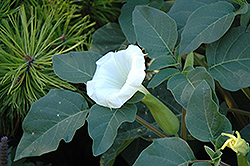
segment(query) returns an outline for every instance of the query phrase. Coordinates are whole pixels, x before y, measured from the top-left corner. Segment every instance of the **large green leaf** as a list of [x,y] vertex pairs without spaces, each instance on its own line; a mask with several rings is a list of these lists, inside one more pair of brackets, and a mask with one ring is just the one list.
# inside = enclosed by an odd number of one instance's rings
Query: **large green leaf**
[[56,150],[59,144],[60,140],[65,140],[65,142],[70,142],[72,139],[77,129],[78,129],[84,125],[86,116],[88,112],[88,105],[86,101],[80,94],[73,92],[65,90],[56,90],[51,90],[47,95],[32,104],[31,108],[25,119],[23,123],[23,127],[24,133],[19,144],[17,148],[15,160],[20,159],[24,157],[35,156],[39,156],[46,153]]
[[175,21],[166,14],[166,13],[154,8],[147,6],[136,6],[134,11],[133,12],[133,22],[137,39],[138,44],[145,49],[148,54],[149,58],[154,58],[168,55],[172,55],[172,52],[175,46],[177,38],[177,29]]
[[71,52],[63,54],[53,56],[53,66],[55,74],[62,79],[73,83],[85,83],[90,80],[91,80],[94,74],[96,65],[95,66],[95,62],[102,56],[100,54],[90,51],[81,51],[77,52]]
[[135,7],[135,6],[140,5],[145,5],[149,3],[149,0],[130,0],[125,4],[124,4],[121,10],[121,15],[119,17],[119,23],[124,34],[128,40],[131,44],[135,44],[136,42],[136,36],[134,31],[134,27],[132,23],[132,13]]
[[202,6],[213,3],[218,2],[218,0],[198,0],[200,1],[194,0],[176,0],[174,4],[168,13],[168,15],[176,21],[177,25],[177,29],[182,32],[183,27],[185,26],[186,22],[187,21],[189,16],[197,9]]
[[188,162],[196,160],[193,153],[191,149],[185,141],[179,138],[173,137],[175,138],[165,138],[154,140],[152,144],[142,152],[134,164],[134,166],[143,166],[162,165],[171,166],[188,165]]
[[199,8],[192,13],[188,19],[181,36],[180,51],[180,55],[183,55],[188,53],[194,50],[199,47],[201,43],[210,43],[215,41],[225,34],[226,31],[228,30],[232,23],[236,14],[234,6],[228,2],[222,1],[220,2],[219,2],[208,5],[203,6]]
[[91,46],[90,51],[93,51],[98,53],[102,55],[110,51],[119,50],[123,44],[124,44],[128,41],[127,40],[120,28],[120,26],[116,23],[109,23],[96,30],[94,34],[92,36],[93,41]]
[[96,157],[97,156],[103,153],[108,150],[113,143],[117,135],[117,131],[120,125],[124,122],[132,122],[135,120],[136,110],[137,110],[135,105],[133,104],[127,104],[123,105],[120,109],[113,109],[105,107],[100,106],[96,104],[95,105],[91,107],[91,110],[87,119],[88,123],[88,131],[90,136],[93,140],[93,147],[92,145],[93,153]]
[[204,142],[215,141],[215,138],[219,136],[223,131],[228,131],[232,130],[232,127],[228,119],[223,115],[219,113],[219,109],[217,104],[213,101],[212,96],[212,91],[210,86],[206,81],[202,81],[196,88],[191,95],[187,105],[186,124],[188,130],[191,134],[194,137],[199,140]]
[[[211,88],[215,91],[215,86],[214,81],[211,75],[207,72],[205,68],[201,67],[197,67],[186,76],[182,73],[174,75],[174,76],[169,79],[167,87],[171,91],[175,98],[177,102],[185,108],[187,108],[187,104],[193,92],[198,85],[204,80],[208,83]],[[218,103],[218,99],[217,99],[216,95],[212,95],[217,104]],[[214,92],[213,92],[214,94],[216,93]]]
[[232,29],[224,36],[220,40],[213,43],[208,47],[206,52],[208,64],[210,66],[208,70],[213,77],[218,80],[222,87],[229,90],[233,91],[250,86],[250,53],[249,55],[250,49],[250,33],[245,32],[246,27],[238,27]]

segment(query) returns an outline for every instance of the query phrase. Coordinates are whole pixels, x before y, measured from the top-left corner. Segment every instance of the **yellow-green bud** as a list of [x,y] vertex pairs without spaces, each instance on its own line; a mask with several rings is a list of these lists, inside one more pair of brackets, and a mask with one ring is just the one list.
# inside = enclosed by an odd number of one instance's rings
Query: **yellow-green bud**
[[179,128],[179,120],[171,110],[159,100],[157,98],[150,94],[146,94],[144,98],[141,100],[148,108],[153,116],[155,120],[163,131],[167,134],[170,135],[172,135],[178,132]]

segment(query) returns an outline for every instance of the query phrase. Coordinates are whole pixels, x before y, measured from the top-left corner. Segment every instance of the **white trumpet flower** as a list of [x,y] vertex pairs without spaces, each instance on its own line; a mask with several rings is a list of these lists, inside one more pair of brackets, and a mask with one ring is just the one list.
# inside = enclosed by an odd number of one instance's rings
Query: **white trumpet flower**
[[87,92],[88,96],[92,99],[98,104],[102,106],[113,108],[119,108],[135,94],[138,90],[145,91],[145,89],[142,85],[142,81],[144,80],[145,76],[145,64],[144,55],[139,47],[134,45],[129,45],[127,49],[116,52],[110,52],[105,55],[96,62],[97,66],[95,73],[92,80],[87,82]]

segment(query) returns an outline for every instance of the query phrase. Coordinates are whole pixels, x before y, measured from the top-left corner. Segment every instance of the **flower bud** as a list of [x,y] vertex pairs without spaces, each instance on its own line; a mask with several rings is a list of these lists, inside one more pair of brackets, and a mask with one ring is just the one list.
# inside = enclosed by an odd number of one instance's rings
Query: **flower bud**
[[178,132],[179,128],[179,120],[171,110],[159,100],[157,98],[150,94],[146,94],[144,98],[141,100],[148,108],[153,116],[155,120],[163,131],[167,134],[170,135],[172,135]]

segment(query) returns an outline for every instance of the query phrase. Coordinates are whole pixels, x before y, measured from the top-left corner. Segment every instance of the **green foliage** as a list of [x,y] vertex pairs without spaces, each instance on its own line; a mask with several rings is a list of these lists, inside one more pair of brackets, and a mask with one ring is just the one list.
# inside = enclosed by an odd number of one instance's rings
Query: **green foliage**
[[21,140],[16,152],[15,160],[25,157],[30,156],[37,156],[54,150],[58,147],[60,139],[62,139],[66,142],[70,142],[72,139],[77,129],[84,125],[86,116],[89,112],[88,105],[86,101],[80,94],[73,92],[65,90],[51,90],[48,94],[33,104],[28,114],[23,123],[24,136]]
[[92,36],[92,40],[93,40],[90,50],[98,53],[103,55],[104,54],[110,51],[115,50],[119,50],[125,43],[126,45],[127,40],[123,34],[118,24],[116,23],[109,23],[96,30]]
[[[128,0],[122,8],[118,24],[112,23],[106,25],[97,30],[93,36],[93,44],[90,51],[73,52],[57,55],[53,57],[54,72],[62,79],[74,83],[85,83],[92,78],[96,66],[94,61],[109,51],[114,51],[122,49],[127,45],[137,43],[147,56],[147,74],[143,83],[148,86],[150,92],[168,106],[177,118],[177,122],[181,125],[181,130],[171,138],[158,127],[165,123],[156,122],[146,106],[139,101],[146,99],[144,95],[138,93],[119,109],[113,109],[100,106],[96,104],[86,96],[86,92],[84,88],[82,93],[90,105],[78,110],[82,117],[78,119],[82,123],[74,131],[82,125],[87,118],[88,126],[88,132],[93,141],[93,156],[101,155],[101,165],[114,165],[116,156],[123,153],[132,141],[137,141],[139,137],[154,142],[141,152],[136,152],[135,156],[139,156],[136,161],[130,160],[129,163],[136,165],[199,165],[203,166],[216,165],[225,165],[221,147],[228,138],[221,135],[222,132],[233,134],[233,130],[242,130],[242,137],[249,142],[249,120],[245,115],[250,116],[249,110],[244,110],[244,105],[240,103],[243,98],[233,100],[231,91],[236,91],[240,89],[248,96],[250,83],[249,25],[249,4],[245,1],[234,0],[238,5],[227,1],[211,0],[177,0],[168,12],[164,11],[166,3],[160,0],[142,1]],[[33,108],[38,105],[46,111],[48,103],[54,106],[58,105],[60,95],[50,100],[50,94],[58,90],[53,90],[48,95],[34,103],[26,118],[23,126],[25,133],[21,140],[29,139],[34,140],[42,133],[33,132],[33,124],[26,123],[29,120],[34,119],[33,115],[38,114]],[[200,147],[190,149],[189,144],[191,140],[204,144],[209,160],[197,159],[194,155]],[[20,153],[22,147],[31,147],[37,151],[43,151],[43,148],[35,147],[34,141],[30,143],[21,141],[18,148],[17,159],[21,158]],[[46,116],[57,118],[58,111],[65,110],[59,107],[49,112],[54,116]],[[72,104],[76,99],[69,98],[67,108],[75,108]],[[64,135],[59,134],[53,145],[58,145],[60,139],[64,139]],[[24,156],[35,156],[43,153],[29,153]],[[46,142],[41,142],[39,146],[44,147]],[[56,146],[46,151],[47,152],[55,150]],[[208,147],[207,142],[212,143],[213,147]],[[44,128],[43,133],[48,134],[48,130]],[[72,138],[74,133],[66,138]],[[225,102],[227,106],[220,106]],[[240,108],[236,104],[241,104]],[[77,115],[72,112],[72,116]],[[36,125],[41,124],[37,121]],[[236,17],[238,14],[241,18]],[[226,114],[231,111],[235,112]]]
[[[53,66],[55,74],[57,74],[61,79],[74,83],[85,83],[85,85],[87,81],[91,80],[94,74],[95,68],[97,66],[93,65],[101,56],[98,53],[89,51],[80,51],[78,52],[70,52],[65,54],[61,54],[53,56],[53,60],[54,66]],[[81,64],[85,63],[84,64],[84,65]]]
[[78,5],[77,10],[82,16],[89,15],[90,15],[92,21],[96,21],[97,25],[100,26],[101,26],[107,23],[116,21],[116,20],[120,13],[120,8],[122,0],[74,0],[75,4],[77,4]]
[[[79,20],[79,23],[69,26],[66,25],[73,13],[65,11],[61,13],[56,13],[48,8],[46,15],[42,14],[40,8],[31,8],[27,11],[23,5],[17,12],[8,15],[8,18],[1,20],[0,31],[0,82],[1,80],[0,89],[1,110],[0,108],[1,117],[4,117],[3,121],[3,128],[7,130],[0,131],[7,134],[14,134],[15,130],[15,126],[18,126],[28,111],[31,104],[43,96],[52,88],[63,88],[71,90],[77,89],[65,81],[63,81],[54,74],[52,66],[52,55],[65,52],[75,49],[76,47],[85,45],[88,41],[89,31],[84,34],[79,34],[87,30],[91,25],[88,17]],[[66,31],[64,38],[62,36],[63,30]],[[61,29],[62,33],[58,33],[59,29]]]
[[147,166],[156,165],[171,165],[175,166],[182,165],[188,165],[189,162],[195,160],[194,154],[193,153],[191,149],[186,142],[179,138],[163,138],[165,139],[160,139],[154,140],[152,144],[145,149],[140,155],[136,161],[134,165],[137,166],[143,165]]
[[171,56],[177,39],[177,30],[175,21],[172,19],[165,13],[157,9],[151,7],[145,6],[137,6],[134,11],[133,14],[133,21],[135,29],[138,44],[144,48],[148,54],[149,58],[157,58],[163,56]]
[[[209,67],[208,71],[215,79],[219,81],[222,87],[232,91],[235,91],[249,86],[250,72],[250,59],[249,52],[250,34],[246,32],[246,27],[239,26],[241,27],[232,28],[224,37],[208,46],[207,53],[207,59]],[[216,56],[220,55],[220,57]]]
[[107,151],[112,144],[117,134],[117,130],[122,123],[125,122],[133,122],[135,119],[136,109],[135,105],[128,104],[123,106],[119,109],[112,109],[104,107],[97,105],[92,106],[91,109],[90,113],[87,119],[88,123],[88,131],[90,136],[93,140],[93,153],[96,157],[97,156]]

